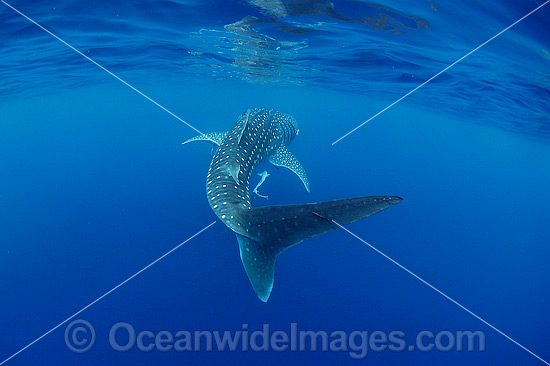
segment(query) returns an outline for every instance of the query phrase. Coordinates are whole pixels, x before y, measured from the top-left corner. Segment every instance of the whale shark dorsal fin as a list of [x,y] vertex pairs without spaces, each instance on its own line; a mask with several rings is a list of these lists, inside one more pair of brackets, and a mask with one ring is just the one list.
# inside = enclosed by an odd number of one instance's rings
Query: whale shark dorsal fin
[[238,142],[236,143],[240,144],[243,134],[247,126],[250,115],[251,110],[249,109],[248,108],[244,117],[244,121],[240,127],[239,128],[239,133]]
[[214,132],[212,133],[207,133],[200,135],[194,137],[189,139],[182,143],[182,144],[186,144],[190,142],[199,141],[210,141],[214,143],[219,146],[220,146],[223,141],[227,136],[229,132]]
[[297,159],[285,146],[281,146],[274,154],[269,157],[269,160],[273,165],[285,167],[292,171],[300,178],[308,192],[310,191],[309,181],[306,174],[304,169],[300,163]]

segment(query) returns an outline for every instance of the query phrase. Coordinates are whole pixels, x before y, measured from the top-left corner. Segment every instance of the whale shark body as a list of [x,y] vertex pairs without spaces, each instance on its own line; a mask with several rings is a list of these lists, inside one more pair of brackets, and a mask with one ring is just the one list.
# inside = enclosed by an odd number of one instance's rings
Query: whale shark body
[[286,167],[298,175],[308,192],[309,182],[301,164],[287,148],[298,133],[298,125],[293,117],[271,109],[249,109],[240,116],[231,131],[203,134],[187,140],[184,144],[193,141],[206,140],[214,142],[219,147],[214,155],[207,175],[206,188],[208,201],[213,211],[224,224],[235,232],[239,246],[241,259],[251,284],[258,297],[263,301],[267,302],[273,287],[275,262],[276,256],[286,249],[306,239],[331,231],[342,225],[349,224],[388,208],[390,204],[398,204],[402,199],[396,196],[372,196],[352,198],[318,203],[274,206],[251,208],[249,194],[249,182],[252,172],[257,165],[267,160],[277,166]]

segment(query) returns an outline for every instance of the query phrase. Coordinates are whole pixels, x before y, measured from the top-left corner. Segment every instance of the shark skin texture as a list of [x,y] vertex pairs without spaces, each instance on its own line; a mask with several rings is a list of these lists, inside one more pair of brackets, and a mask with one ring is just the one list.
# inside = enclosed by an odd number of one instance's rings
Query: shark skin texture
[[399,196],[369,196],[306,204],[272,206],[252,208],[250,203],[249,188],[250,177],[255,167],[265,161],[290,169],[300,178],[309,193],[309,182],[304,169],[287,147],[298,133],[298,125],[293,117],[271,109],[256,108],[247,110],[239,117],[230,131],[224,132],[203,134],[187,140],[183,144],[195,141],[210,141],[219,146],[213,157],[206,179],[206,191],[209,204],[214,212],[222,222],[236,234],[242,262],[251,284],[258,298],[265,302],[269,299],[273,286],[275,262],[277,255],[286,249],[302,241],[338,228],[337,224],[346,225],[372,215],[402,201]]

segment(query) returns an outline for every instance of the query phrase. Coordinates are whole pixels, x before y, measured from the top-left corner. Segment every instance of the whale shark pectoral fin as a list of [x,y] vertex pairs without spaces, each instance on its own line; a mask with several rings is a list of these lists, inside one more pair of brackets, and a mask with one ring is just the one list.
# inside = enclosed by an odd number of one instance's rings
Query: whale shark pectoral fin
[[285,146],[281,146],[274,154],[269,157],[269,160],[273,165],[285,167],[292,171],[300,178],[308,192],[310,191],[309,181],[306,174],[304,169],[300,163],[297,159]]
[[265,247],[262,243],[239,234],[236,234],[239,245],[241,259],[250,282],[256,294],[263,302],[267,302],[272,290],[274,281],[274,273],[276,253],[272,251],[269,247]]
[[220,146],[223,141],[227,136],[229,132],[215,132],[213,133],[207,133],[200,135],[194,137],[189,139],[182,143],[182,144],[186,144],[190,142],[199,141],[210,141],[214,143],[219,146]]

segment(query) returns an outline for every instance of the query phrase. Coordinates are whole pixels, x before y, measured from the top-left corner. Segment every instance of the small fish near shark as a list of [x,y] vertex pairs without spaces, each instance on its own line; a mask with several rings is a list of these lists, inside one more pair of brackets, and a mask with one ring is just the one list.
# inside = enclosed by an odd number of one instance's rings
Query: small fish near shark
[[266,160],[277,166],[285,167],[296,173],[309,193],[309,182],[304,169],[287,147],[298,133],[298,125],[293,117],[271,109],[249,109],[240,116],[231,130],[224,132],[203,134],[187,140],[183,144],[200,140],[213,142],[219,146],[213,157],[206,179],[206,188],[208,201],[213,211],[224,224],[235,232],[239,246],[241,259],[251,284],[258,297],[263,301],[267,302],[273,287],[275,262],[276,256],[286,249],[302,241],[338,228],[337,224],[346,225],[372,215],[402,201],[402,198],[395,196],[369,196],[306,204],[271,206],[252,208],[250,203],[249,190],[250,177],[255,167]]
[[258,196],[263,198],[268,199],[268,197],[267,195],[263,195],[258,192],[258,188],[263,184],[268,176],[270,176],[270,174],[266,171],[261,172],[263,173],[258,173],[259,177],[260,175],[260,180],[253,190],[253,194],[254,193]]

